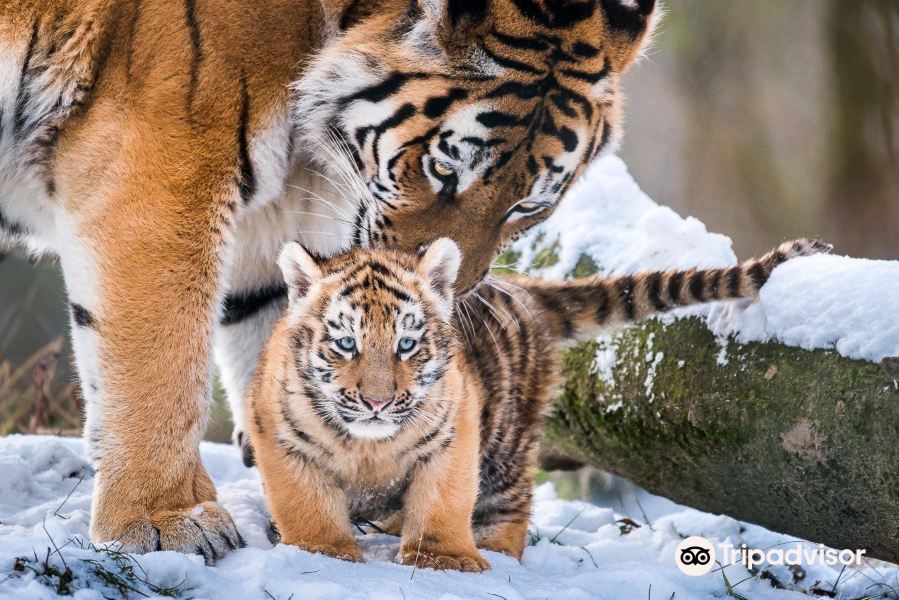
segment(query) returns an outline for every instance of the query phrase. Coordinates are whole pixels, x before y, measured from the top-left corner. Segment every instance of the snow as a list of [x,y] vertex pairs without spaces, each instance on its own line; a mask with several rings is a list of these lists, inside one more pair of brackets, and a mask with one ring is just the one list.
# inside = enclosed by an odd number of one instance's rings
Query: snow
[[[710,307],[677,311],[679,315],[704,315],[712,332],[721,337],[732,336],[742,342],[775,340],[796,347],[831,349],[847,357],[878,362],[884,358],[899,356],[899,319],[895,310],[899,297],[899,261],[878,261],[831,255],[820,255],[792,260],[776,269],[755,303],[739,302],[719,303]],[[554,264],[530,272],[558,280],[570,275],[582,255],[591,258],[602,274],[624,274],[651,269],[717,268],[738,264],[729,237],[708,232],[703,223],[692,217],[683,218],[667,207],[659,206],[642,192],[619,157],[609,156],[596,161],[547,221],[536,227],[512,247],[520,254],[519,269],[531,267],[540,249],[555,245],[559,260]],[[725,345],[718,362],[727,361]]]
[[[178,587],[181,597],[248,600],[279,599],[424,599],[603,599],[658,598],[697,599],[726,597],[724,579],[720,572],[693,578],[681,573],[674,564],[675,548],[684,536],[701,535],[717,543],[746,541],[761,548],[793,541],[755,526],[685,508],[651,496],[641,499],[646,506],[666,506],[668,512],[623,535],[620,529],[622,514],[584,502],[559,500],[550,484],[537,487],[530,544],[521,563],[498,553],[485,553],[494,569],[481,575],[410,568],[393,563],[398,538],[378,534],[360,535],[366,563],[353,564],[283,545],[272,546],[267,534],[269,520],[256,469],[244,469],[234,447],[203,443],[201,455],[219,490],[220,500],[229,509],[248,545],[207,568],[200,557],[163,552],[118,559],[134,569],[137,578],[130,583],[138,592],[121,593],[91,573],[99,564],[114,572],[117,566],[109,554],[92,550],[87,543],[93,476],[80,440],[33,436],[0,437],[0,598],[6,600],[50,599],[59,597],[28,570],[13,571],[16,557],[35,557],[42,563],[50,547],[50,563],[63,569],[62,558],[75,574],[73,585],[75,599],[158,597],[161,589]],[[839,589],[845,598],[859,597],[876,582],[876,592],[899,587],[899,568],[883,563],[844,572]],[[809,597],[797,592],[775,589],[762,579],[750,577],[744,566],[738,564],[725,568],[727,578],[739,593],[754,600],[786,600]],[[816,581],[828,591],[840,575],[839,567],[805,566],[807,574],[798,584],[807,587]],[[783,581],[790,581],[792,574],[783,567],[770,568]]]

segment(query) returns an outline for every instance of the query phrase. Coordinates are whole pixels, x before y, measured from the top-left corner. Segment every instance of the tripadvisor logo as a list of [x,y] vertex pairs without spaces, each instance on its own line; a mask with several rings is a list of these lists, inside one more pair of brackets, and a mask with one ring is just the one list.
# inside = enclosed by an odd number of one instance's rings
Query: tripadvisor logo
[[675,560],[678,567],[683,573],[692,576],[700,576],[709,572],[715,564],[715,550],[713,546],[709,541],[702,537],[697,536],[693,536],[685,539],[678,545],[675,554]]
[[[796,542],[789,545],[780,545],[762,550],[748,547],[745,543],[737,547],[730,543],[720,544],[721,556],[720,560],[725,566],[741,563],[751,570],[759,564],[784,565],[808,565],[821,564],[832,566],[839,564],[849,566],[862,564],[866,550],[838,550],[827,548],[821,544],[814,546],[800,542]],[[698,576],[706,574],[715,566],[716,560],[715,548],[709,540],[699,536],[693,536],[682,540],[675,550],[675,560],[678,567],[683,573],[692,576]]]

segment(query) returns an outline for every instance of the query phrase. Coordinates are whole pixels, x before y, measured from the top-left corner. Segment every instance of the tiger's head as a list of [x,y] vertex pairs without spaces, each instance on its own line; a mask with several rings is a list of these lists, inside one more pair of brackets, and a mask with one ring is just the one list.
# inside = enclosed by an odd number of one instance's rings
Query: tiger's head
[[407,420],[435,421],[442,399],[429,397],[430,390],[444,376],[455,346],[451,324],[453,285],[461,260],[458,248],[450,239],[440,239],[431,244],[422,257],[385,250],[357,248],[329,259],[314,259],[298,243],[289,243],[278,258],[288,289],[288,337],[302,392],[324,424],[357,438],[382,439],[394,435]]
[[550,215],[565,192],[599,153],[614,148],[622,131],[620,75],[636,58],[653,20],[655,0],[395,0],[390,2],[325,0],[325,14],[332,30],[327,43],[296,84],[295,120],[306,143],[324,145],[323,166],[360,200],[355,218],[356,244],[415,251],[435,239],[446,236],[458,242],[464,256],[457,287],[461,295],[478,285],[503,246]]

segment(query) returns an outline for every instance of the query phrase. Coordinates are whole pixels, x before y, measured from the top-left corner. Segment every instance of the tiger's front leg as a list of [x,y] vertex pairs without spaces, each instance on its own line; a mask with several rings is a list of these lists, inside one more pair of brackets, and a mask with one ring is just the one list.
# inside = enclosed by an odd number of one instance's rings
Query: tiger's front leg
[[97,471],[92,510],[91,535],[95,541],[119,541],[128,552],[171,550],[202,554],[209,563],[243,543],[229,513],[216,502],[216,490],[200,459],[199,444],[205,430],[210,389],[210,351],[212,322],[218,300],[219,273],[223,239],[229,220],[229,205],[222,194],[198,184],[178,192],[161,177],[146,177],[137,185],[121,184],[109,195],[91,204],[98,209],[88,216],[74,215],[73,239],[60,254],[72,306],[73,336],[78,368],[88,408],[86,436]]

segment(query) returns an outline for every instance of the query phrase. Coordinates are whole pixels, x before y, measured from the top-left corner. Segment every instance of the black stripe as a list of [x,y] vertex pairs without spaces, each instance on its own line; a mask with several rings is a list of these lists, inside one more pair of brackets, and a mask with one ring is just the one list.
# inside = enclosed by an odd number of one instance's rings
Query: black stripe
[[442,117],[453,103],[459,100],[463,100],[468,96],[468,92],[464,89],[460,88],[451,88],[446,95],[437,97],[429,98],[424,105],[424,112],[425,116],[431,119],[436,119]]
[[72,318],[76,325],[80,327],[94,328],[96,324],[95,318],[90,311],[80,304],[72,303],[70,306]]
[[561,72],[563,75],[584,81],[590,84],[595,84],[607,77],[611,67],[609,59],[605,58],[603,66],[598,72],[590,72],[577,69],[562,69]]
[[378,125],[374,127],[375,137],[372,147],[373,157],[376,164],[380,163],[379,151],[381,137],[387,131],[398,126],[416,114],[417,109],[412,103],[405,103],[397,109],[393,115]]
[[374,276],[370,279],[375,288],[389,292],[399,300],[405,302],[411,302],[412,298],[403,291],[393,286],[389,283],[379,277]]
[[352,22],[351,19],[361,0],[352,0],[345,8],[338,21],[338,28],[343,31],[347,29]]
[[498,54],[485,46],[482,46],[482,51],[492,60],[499,65],[506,68],[535,75],[544,75],[543,71],[529,64],[507,57]]
[[755,262],[748,270],[748,274],[752,281],[754,287],[757,291],[764,285],[767,280],[767,275],[762,264],[759,262]]
[[634,290],[634,279],[630,276],[624,276],[618,279],[617,284],[619,295],[623,305],[627,318],[630,320],[634,319],[635,313]]
[[484,126],[489,128],[502,127],[520,127],[524,126],[520,119],[514,115],[498,111],[489,111],[478,114],[476,118],[477,122]]
[[450,23],[454,28],[463,17],[474,22],[478,22],[482,21],[487,10],[488,0],[454,0],[448,2],[447,11],[450,18]]
[[248,292],[237,294],[230,292],[224,297],[222,316],[220,320],[220,325],[231,325],[239,323],[251,317],[274,301],[284,298],[287,293],[286,284],[278,283],[273,285]]
[[302,430],[299,425],[288,412],[287,400],[286,396],[281,398],[280,407],[281,416],[290,429],[290,431],[297,439],[292,441],[299,441],[314,448],[326,456],[333,456],[332,451],[320,441]]
[[584,42],[578,41],[573,44],[572,51],[574,54],[583,58],[592,58],[598,55],[600,50],[596,47]]
[[684,272],[679,271],[672,274],[668,284],[668,294],[672,302],[676,304],[681,304],[680,296],[681,292],[682,281],[684,277]]
[[735,298],[740,296],[739,288],[741,268],[738,266],[730,268],[727,272],[727,283],[729,296]]
[[492,34],[498,41],[510,47],[520,50],[525,50],[544,51],[548,49],[547,43],[537,38],[531,37],[520,37],[506,34],[495,30]]
[[578,137],[576,133],[566,126],[562,126],[558,131],[557,136],[561,141],[566,152],[571,152],[576,149],[578,142]]
[[705,276],[704,271],[700,270],[694,272],[689,279],[689,290],[692,296],[698,301],[703,301],[704,299]]
[[595,301],[596,303],[595,316],[597,324],[602,324],[606,322],[608,318],[610,309],[610,302],[609,293],[605,285],[598,283],[595,292],[598,297]]
[[243,206],[249,204],[256,190],[256,182],[254,170],[249,150],[249,135],[250,101],[246,77],[244,74],[241,78],[241,112],[237,135],[238,139],[238,156],[240,175],[238,186],[241,199]]
[[656,310],[663,311],[667,308],[667,304],[661,299],[661,286],[662,272],[655,272],[648,277],[647,284],[647,293],[649,301]]
[[30,40],[26,52],[21,71],[14,115],[13,128],[14,135],[18,140],[22,137],[25,124],[26,114],[26,106],[30,96],[28,89],[30,79],[28,75],[37,44],[39,28],[39,22],[35,21],[32,26],[32,30]]
[[513,95],[523,100],[527,100],[539,97],[544,93],[540,86],[531,84],[514,81],[505,81],[485,96],[487,98],[499,98],[504,96]]
[[188,91],[187,102],[188,115],[192,115],[193,103],[198,83],[199,70],[200,64],[203,58],[202,42],[199,25],[196,13],[196,0],[185,0],[185,9],[186,23],[188,30],[191,46],[192,57],[190,67],[190,82]]
[[545,2],[543,6],[535,0],[513,0],[514,4],[522,15],[530,21],[551,29],[564,29],[570,27],[576,23],[587,19],[595,13],[596,3],[591,1],[583,2]]
[[373,85],[362,89],[346,97],[339,102],[341,108],[354,101],[359,100],[365,100],[374,103],[381,101],[396,93],[409,80],[416,77],[422,77],[418,74],[411,74],[399,72],[394,72],[385,80]]

